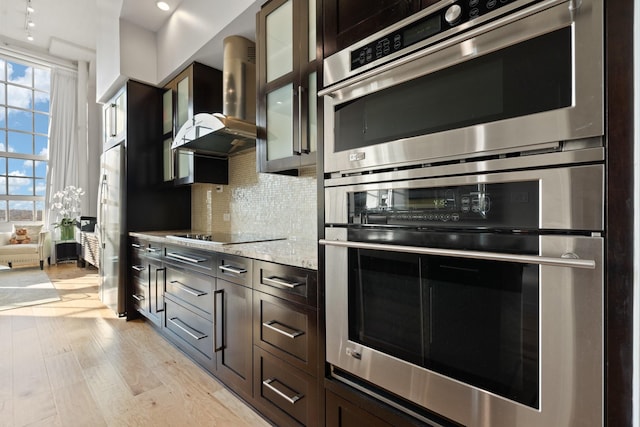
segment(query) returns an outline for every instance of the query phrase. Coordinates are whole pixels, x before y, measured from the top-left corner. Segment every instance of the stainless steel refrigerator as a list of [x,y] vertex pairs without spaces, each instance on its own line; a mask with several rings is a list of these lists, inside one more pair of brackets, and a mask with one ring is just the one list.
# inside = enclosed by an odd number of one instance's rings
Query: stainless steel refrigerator
[[112,309],[120,316],[124,316],[126,312],[125,297],[125,286],[126,278],[122,276],[123,269],[120,264],[126,262],[126,252],[125,229],[123,224],[124,212],[124,199],[125,148],[121,142],[102,153],[100,164],[100,182],[98,192],[98,208],[97,227],[101,244],[100,259],[100,284],[99,293],[101,301]]

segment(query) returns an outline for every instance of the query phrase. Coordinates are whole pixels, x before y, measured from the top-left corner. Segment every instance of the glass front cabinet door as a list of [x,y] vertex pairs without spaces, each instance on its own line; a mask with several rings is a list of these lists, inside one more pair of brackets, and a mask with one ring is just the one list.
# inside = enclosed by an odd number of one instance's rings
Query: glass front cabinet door
[[296,173],[300,168],[315,165],[317,148],[317,93],[316,22],[316,0],[273,0],[264,5],[258,15],[258,64],[259,82],[257,123],[258,127],[258,168],[260,172]]

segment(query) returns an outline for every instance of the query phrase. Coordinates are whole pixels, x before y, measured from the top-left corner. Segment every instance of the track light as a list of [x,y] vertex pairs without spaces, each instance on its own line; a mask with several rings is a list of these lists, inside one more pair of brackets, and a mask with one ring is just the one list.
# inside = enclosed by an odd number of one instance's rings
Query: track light
[[27,40],[31,41],[35,40],[30,30],[35,26],[35,24],[32,18],[32,14],[35,10],[32,4],[32,0],[26,0],[25,26],[25,29],[27,33]]

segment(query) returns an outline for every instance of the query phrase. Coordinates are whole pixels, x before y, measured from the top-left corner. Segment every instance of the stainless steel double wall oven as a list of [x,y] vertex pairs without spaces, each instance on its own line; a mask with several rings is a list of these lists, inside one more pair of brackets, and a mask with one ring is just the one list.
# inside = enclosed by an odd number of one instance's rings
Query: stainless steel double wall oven
[[434,423],[484,427],[599,426],[603,424],[603,328],[604,146],[602,1],[445,0],[324,60],[325,148],[325,251],[327,360],[332,376],[414,415]]

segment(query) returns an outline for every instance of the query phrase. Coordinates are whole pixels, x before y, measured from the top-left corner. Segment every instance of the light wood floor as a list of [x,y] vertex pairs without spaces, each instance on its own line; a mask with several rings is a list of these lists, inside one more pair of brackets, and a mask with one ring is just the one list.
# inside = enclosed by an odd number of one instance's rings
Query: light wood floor
[[62,299],[58,302],[4,311],[0,311],[0,427],[40,426],[268,426],[266,422],[213,378],[178,351],[143,321],[126,321],[118,318],[98,300],[98,270],[77,268],[74,264],[62,264],[44,268]]

